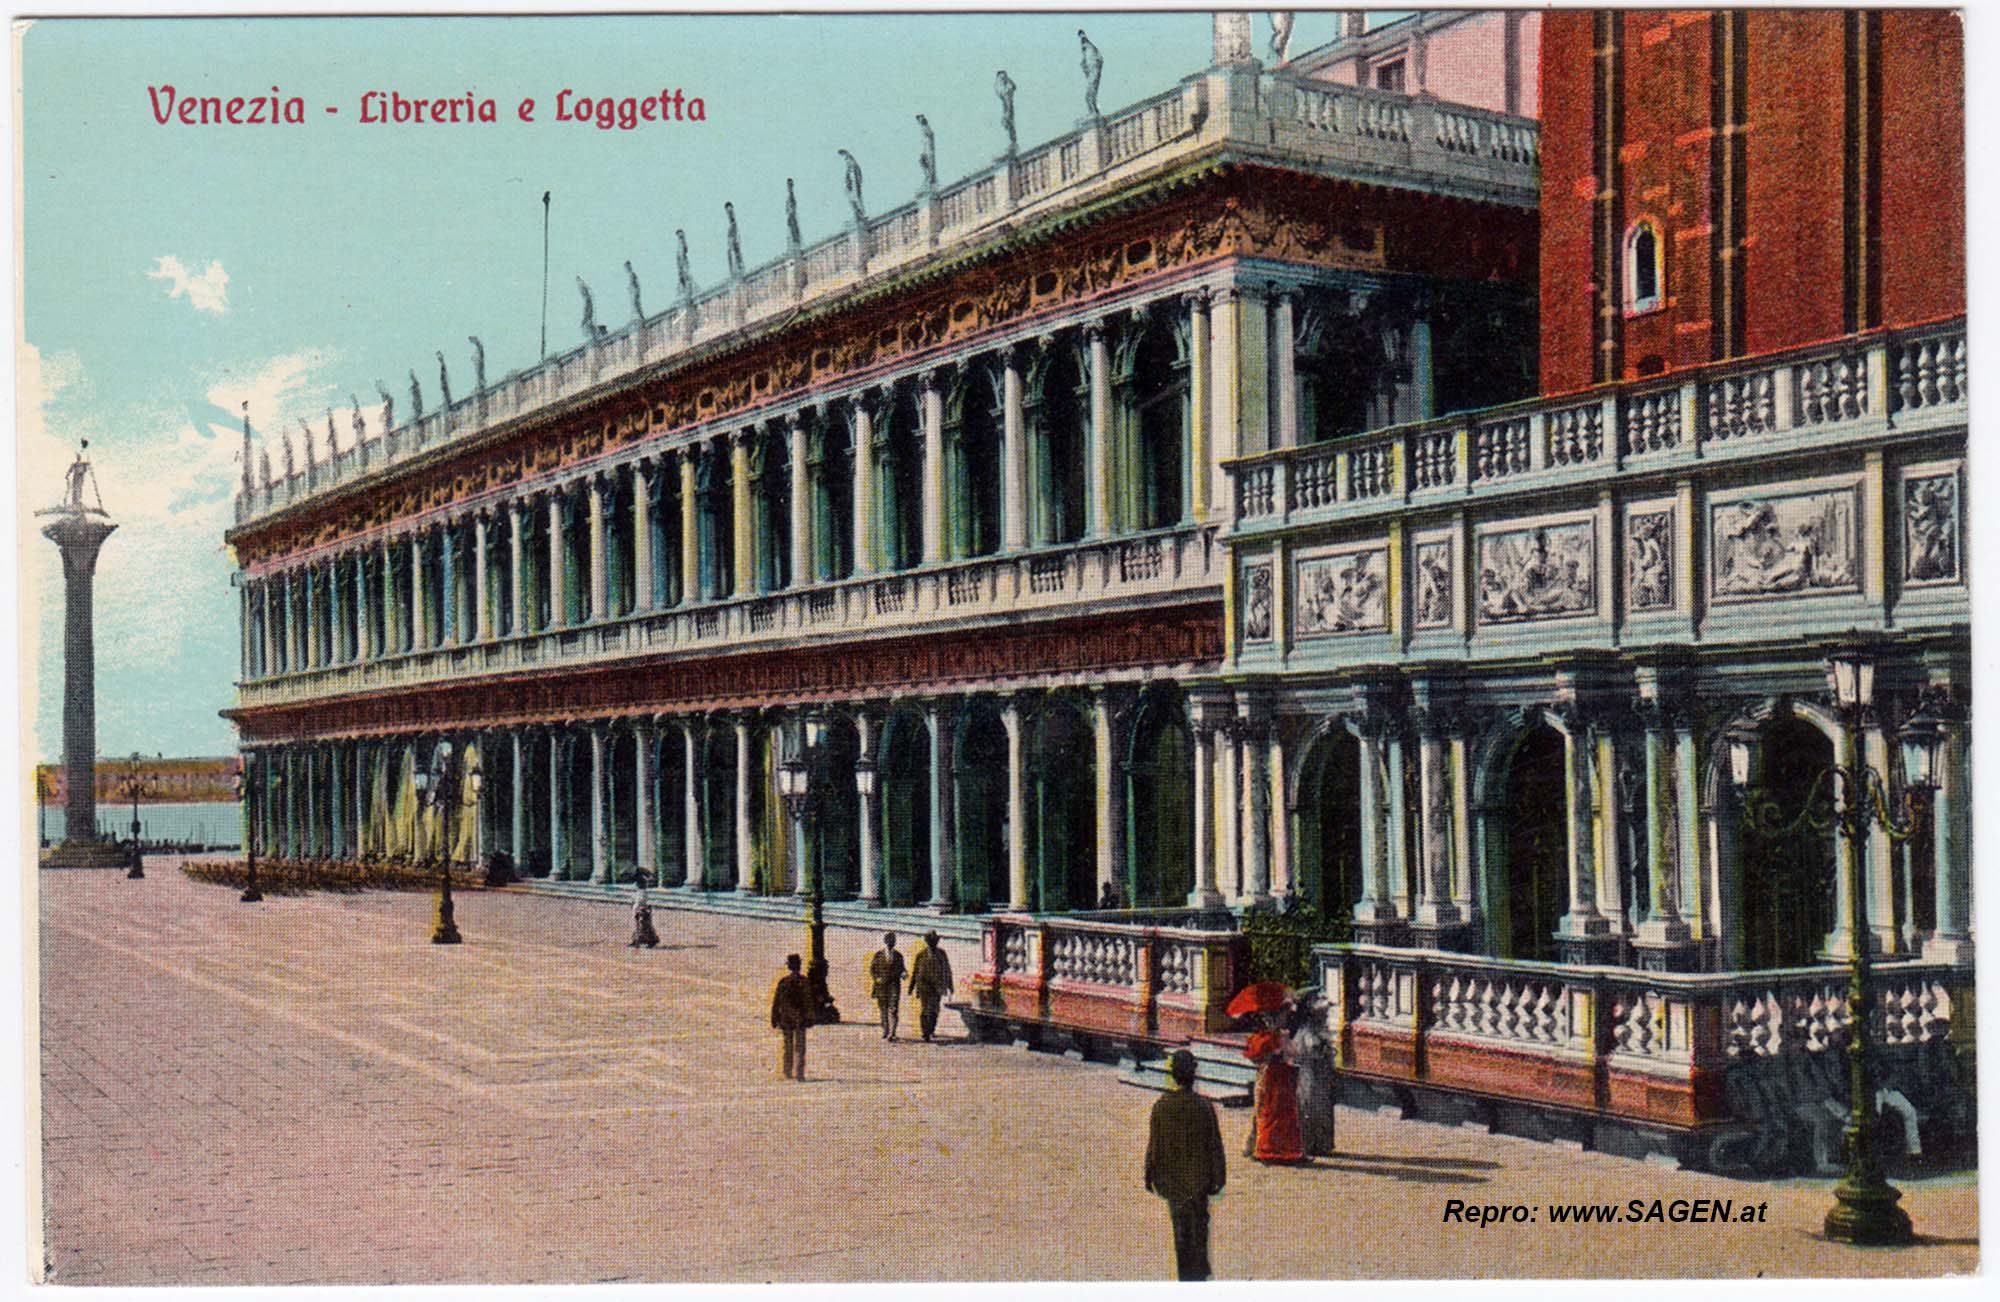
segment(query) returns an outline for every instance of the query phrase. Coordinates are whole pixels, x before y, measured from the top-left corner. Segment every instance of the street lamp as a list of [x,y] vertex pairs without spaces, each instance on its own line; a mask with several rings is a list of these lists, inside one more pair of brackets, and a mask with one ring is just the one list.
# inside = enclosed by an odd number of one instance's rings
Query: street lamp
[[132,815],[130,825],[132,848],[132,861],[127,874],[128,879],[140,879],[144,878],[141,827],[138,809],[141,796],[151,794],[151,785],[142,778],[140,769],[143,759],[141,753],[134,751],[128,761],[130,767],[126,784],[126,793],[132,802]]
[[[246,887],[238,899],[243,902],[257,902],[263,899],[256,880],[257,833],[266,813],[259,789],[251,775],[252,767],[256,762],[254,754],[245,754],[241,771],[236,775],[235,786],[239,801],[249,800],[253,811],[248,822],[248,829],[245,839],[246,865]],[[267,785],[274,785],[281,779],[267,776]]]
[[[1789,826],[1774,830],[1779,838],[1836,828],[1841,836],[1848,883],[1849,981],[1849,1116],[1843,1132],[1848,1168],[1834,1190],[1835,1204],[1823,1220],[1826,1236],[1837,1241],[1869,1245],[1906,1245],[1915,1241],[1910,1218],[1898,1205],[1900,1193],[1884,1179],[1875,1156],[1873,1137],[1877,1115],[1870,1035],[1873,1009],[1871,935],[1869,927],[1861,848],[1870,831],[1878,828],[1895,843],[1902,843],[1921,830],[1925,811],[1919,799],[1933,790],[1942,727],[1926,707],[1913,714],[1899,733],[1905,778],[1899,795],[1892,796],[1887,777],[1862,758],[1860,727],[1873,702],[1874,664],[1865,650],[1844,649],[1828,657],[1828,679],[1841,720],[1849,765],[1832,764],[1818,775],[1804,808]],[[1731,778],[1739,789],[1748,785],[1755,731],[1739,726],[1728,733]],[[1818,812],[1828,795],[1830,816]]]
[[807,873],[808,933],[807,975],[815,1022],[825,1024],[837,1023],[841,1018],[827,984],[828,966],[825,955],[825,931],[819,853],[807,853],[817,809],[818,794],[814,789],[818,771],[823,759],[824,721],[815,716],[807,718],[797,752],[779,765],[780,792],[797,833],[795,841],[798,860]]
[[427,804],[447,826],[440,855],[440,887],[431,944],[461,944],[461,937],[456,927],[450,879],[450,837],[448,829],[449,818],[456,806],[460,784],[453,747],[449,741],[440,741],[434,752],[430,771],[419,770],[414,776],[419,805]]

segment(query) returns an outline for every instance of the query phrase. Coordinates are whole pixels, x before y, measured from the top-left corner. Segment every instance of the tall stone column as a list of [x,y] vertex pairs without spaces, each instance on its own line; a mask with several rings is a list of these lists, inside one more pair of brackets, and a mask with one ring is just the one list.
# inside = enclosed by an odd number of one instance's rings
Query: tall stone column
[[1242,320],[1247,298],[1236,286],[1225,286],[1216,292],[1210,314],[1210,424],[1204,453],[1189,456],[1190,513],[1195,520],[1205,520],[1213,502],[1213,477],[1220,474],[1220,463],[1237,454],[1242,413],[1240,408]]
[[309,669],[319,668],[322,664],[318,604],[317,564],[309,563],[302,567],[304,650],[302,667]]
[[754,435],[752,431],[742,429],[729,437],[732,514],[733,591],[737,596],[744,596],[757,591],[756,573],[757,545],[750,470],[750,441]]
[[681,591],[684,604],[705,600],[710,595],[703,589],[701,573],[699,514],[696,481],[696,458],[699,454],[696,445],[691,444],[681,449],[679,461],[681,533]]
[[1127,893],[1121,878],[1125,855],[1125,812],[1126,796],[1122,759],[1125,728],[1121,726],[1119,703],[1108,688],[1093,688],[1092,720],[1096,779],[1097,865],[1096,878],[1100,895],[1106,885],[1117,887],[1122,899]]
[[297,672],[299,665],[297,650],[296,617],[292,572],[287,570],[278,575],[279,597],[281,612],[280,670],[287,673]]
[[1935,892],[1935,927],[1922,944],[1922,960],[1969,966],[1974,962],[1974,943],[1970,934],[1971,904],[1970,896],[1971,876],[1970,845],[1972,790],[1967,760],[1968,736],[1966,709],[1961,702],[1939,692],[1933,694],[1932,709],[1943,721],[1935,776],[1937,784],[1931,809]]
[[1287,290],[1276,295],[1274,328],[1271,342],[1275,363],[1277,429],[1272,442],[1279,447],[1294,447],[1300,443],[1296,357],[1296,292]]
[[473,639],[483,641],[494,637],[491,616],[489,550],[489,530],[490,508],[483,507],[475,514],[474,557],[474,610]]
[[[46,862],[57,865],[110,866],[118,860],[114,848],[98,841],[95,819],[95,714],[94,569],[104,540],[118,527],[100,512],[82,506],[80,479],[68,500],[40,531],[59,549],[65,584],[63,739],[65,780],[65,836],[61,845],[53,848]],[[88,473],[88,462],[78,462]]]
[[953,903],[955,882],[953,847],[949,831],[953,824],[950,721],[943,703],[932,701],[925,706],[925,716],[929,745],[930,819],[931,907],[947,909]]
[[403,630],[406,622],[398,600],[391,543],[386,537],[378,543],[378,557],[377,568],[380,585],[382,617],[382,653],[385,658],[393,656],[403,649]]
[[353,593],[356,632],[355,659],[359,661],[372,658],[375,653],[375,621],[368,577],[368,570],[371,557],[370,549],[364,546],[353,552]]
[[590,751],[591,850],[591,881],[601,883],[611,880],[608,847],[608,829],[605,804],[606,768],[606,740],[603,726],[594,724],[589,727]]
[[1559,922],[1559,944],[1568,961],[1588,962],[1599,958],[1610,936],[1611,924],[1597,909],[1594,829],[1597,792],[1596,739],[1587,719],[1573,709],[1564,716],[1565,779],[1570,909]]
[[549,628],[557,628],[566,624],[567,586],[564,563],[565,533],[563,522],[564,500],[568,492],[562,486],[549,490],[547,507],[548,559]]
[[635,728],[634,744],[635,850],[640,870],[650,875],[658,885],[657,809],[655,791],[655,763],[656,731],[649,722]]
[[1091,322],[1086,328],[1089,365],[1090,409],[1087,503],[1087,537],[1098,538],[1108,535],[1112,528],[1111,490],[1114,478],[1113,469],[1112,395],[1108,325],[1102,319]]
[[516,873],[526,876],[524,861],[526,849],[526,747],[520,729],[510,729],[512,764],[510,774],[510,852]]
[[607,583],[606,528],[603,476],[593,473],[587,480],[589,568],[589,596],[586,620],[604,620],[609,614]]
[[793,587],[810,583],[817,577],[813,564],[812,515],[812,495],[809,481],[807,435],[803,413],[794,413],[785,421],[789,448],[790,518],[791,522],[790,553],[790,576]]
[[1003,440],[1002,459],[1003,505],[1002,535],[1004,550],[1017,551],[1027,546],[1027,442],[1023,416],[1023,382],[1020,352],[1016,347],[1004,350],[1003,389]]
[[681,719],[684,751],[684,861],[686,865],[684,886],[689,889],[706,889],[706,862],[701,800],[702,780],[700,757],[699,732],[702,726],[699,716],[689,715]]
[[1213,461],[1215,408],[1231,393],[1228,380],[1222,382],[1222,399],[1216,396],[1216,377],[1220,372],[1213,359],[1210,293],[1205,289],[1196,289],[1186,296],[1190,332],[1189,355],[1189,448],[1187,477],[1195,518],[1203,518],[1207,505],[1207,468]]
[[[1682,874],[1685,870],[1676,818],[1677,808],[1695,799],[1695,792],[1679,790],[1674,730],[1677,715],[1690,713],[1656,671],[1644,665],[1638,670],[1638,713],[1643,729],[1645,854],[1650,891],[1644,920],[1635,927],[1633,942],[1640,965],[1650,970],[1683,971],[1693,966],[1692,932],[1682,913]],[[1680,721],[1692,727],[1692,715]]]
[[852,404],[853,422],[853,488],[852,497],[853,575],[858,576],[874,573],[876,568],[874,552],[876,512],[874,419],[871,409],[874,394],[870,391],[856,397]]
[[1213,776],[1215,767],[1216,729],[1214,722],[1197,711],[1194,721],[1194,797],[1193,822],[1194,886],[1188,901],[1190,908],[1211,909],[1222,907],[1223,899],[1217,885],[1212,829],[1214,818]]
[[753,716],[740,715],[734,721],[736,765],[735,798],[735,845],[736,889],[741,893],[752,893],[755,889],[754,841],[751,808],[754,775],[752,769],[752,738]]
[[1018,910],[1028,908],[1028,879],[1025,835],[1025,795],[1022,721],[1018,703],[1010,697],[1000,712],[1007,739],[1007,808],[1008,814],[1007,855],[1010,907]]
[[932,564],[945,559],[945,450],[943,432],[943,407],[942,374],[941,370],[929,370],[920,376],[920,407],[923,425],[924,463],[922,498],[922,562]]
[[1453,814],[1447,731],[1453,726],[1450,706],[1427,698],[1426,684],[1417,684],[1418,703],[1412,713],[1418,736],[1419,782],[1419,874],[1417,898],[1412,923],[1420,945],[1445,948],[1448,936],[1464,921],[1453,896],[1454,861],[1457,847],[1453,829]]
[[439,620],[437,646],[451,646],[459,640],[459,561],[460,527],[455,518],[439,526],[437,536],[440,564]]
[[1243,836],[1245,892],[1252,905],[1271,901],[1270,786],[1269,758],[1272,730],[1268,700],[1251,699],[1243,701],[1237,721],[1243,758],[1242,779],[1244,794],[1241,804],[1245,827]]
[[410,589],[412,618],[411,623],[412,635],[411,650],[427,649],[431,644],[428,616],[428,596],[424,574],[427,527],[412,534],[410,548],[411,580]]
[[652,467],[650,459],[646,458],[632,464],[629,469],[632,498],[634,505],[633,542],[634,569],[633,582],[635,612],[645,612],[654,608],[654,558],[652,538]]
[[1243,768],[1241,753],[1243,740],[1232,710],[1225,705],[1215,723],[1215,794],[1212,813],[1215,822],[1214,856],[1219,888],[1227,901],[1241,899],[1245,893],[1243,853],[1245,840],[1241,824],[1240,775]]
[[551,880],[561,880],[565,877],[566,842],[563,817],[565,767],[561,756],[562,737],[560,729],[552,728],[549,732],[549,768],[550,866],[548,876]]
[[1273,894],[1282,899],[1290,899],[1297,890],[1291,835],[1290,755],[1283,726],[1274,720],[1267,742],[1268,796],[1270,804],[1270,853]]
[[859,780],[860,766],[876,767],[878,760],[878,741],[875,721],[864,712],[855,716],[859,743],[857,773],[860,824],[859,833],[859,851],[860,903],[878,907],[884,900],[880,877],[880,845],[879,782]]

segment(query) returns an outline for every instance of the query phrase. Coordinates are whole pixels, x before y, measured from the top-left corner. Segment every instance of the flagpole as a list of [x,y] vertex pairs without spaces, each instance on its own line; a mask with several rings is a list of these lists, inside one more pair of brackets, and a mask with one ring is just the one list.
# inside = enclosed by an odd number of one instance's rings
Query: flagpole
[[547,308],[548,288],[550,192],[545,190],[542,199],[544,207],[544,251],[542,284],[540,358],[547,358]]

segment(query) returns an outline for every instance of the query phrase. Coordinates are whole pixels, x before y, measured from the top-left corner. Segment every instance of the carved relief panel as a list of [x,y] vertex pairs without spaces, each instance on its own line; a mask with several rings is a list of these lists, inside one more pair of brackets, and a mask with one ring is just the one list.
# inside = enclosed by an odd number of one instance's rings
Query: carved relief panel
[[1710,504],[1711,585],[1714,599],[1721,602],[1800,593],[1854,591],[1858,586],[1858,506],[1855,486],[1847,485],[1837,489],[1766,494]]
[[1902,579],[1909,587],[1951,583],[1961,581],[1962,515],[1958,471],[1956,464],[1912,466],[1902,475],[1900,514],[1903,539]]
[[1481,623],[1506,623],[1589,615],[1599,610],[1596,577],[1597,532],[1594,517],[1550,520],[1498,527],[1481,533],[1478,542],[1478,615]]
[[1382,630],[1387,627],[1387,548],[1375,547],[1301,556],[1295,567],[1295,630],[1301,637]]
[[1417,537],[1413,546],[1414,624],[1417,629],[1445,628],[1451,625],[1456,588],[1452,557],[1452,540],[1450,535]]
[[1633,612],[1641,612],[1672,609],[1675,604],[1676,543],[1671,502],[1650,502],[1626,507],[1623,543],[1626,609]]

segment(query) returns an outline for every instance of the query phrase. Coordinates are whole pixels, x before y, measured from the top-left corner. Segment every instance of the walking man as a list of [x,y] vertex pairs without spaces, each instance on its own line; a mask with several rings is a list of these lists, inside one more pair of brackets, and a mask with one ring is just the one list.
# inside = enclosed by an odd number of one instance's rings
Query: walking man
[[783,1074],[785,1078],[803,1081],[805,1077],[806,1032],[812,1018],[812,998],[809,984],[801,972],[802,961],[799,955],[793,953],[786,958],[787,974],[779,979],[774,990],[771,1011],[771,1025],[782,1032]]
[[1193,1055],[1185,1049],[1175,1051],[1170,1060],[1171,1088],[1153,1105],[1145,1164],[1145,1187],[1168,1201],[1175,1247],[1178,1280],[1204,1281],[1210,1278],[1209,1243],[1209,1199],[1223,1191],[1226,1173],[1225,1157],[1214,1105],[1193,1092],[1196,1067]]
[[923,947],[915,952],[910,971],[909,990],[919,1000],[921,1037],[927,1043],[933,1041],[942,1001],[951,994],[954,984],[953,974],[947,957],[940,947],[938,933],[933,930],[925,933]]
[[901,987],[907,970],[904,957],[896,948],[896,935],[891,932],[884,935],[884,948],[871,956],[868,969],[872,997],[878,1006],[883,1038],[891,1043],[897,1040]]

